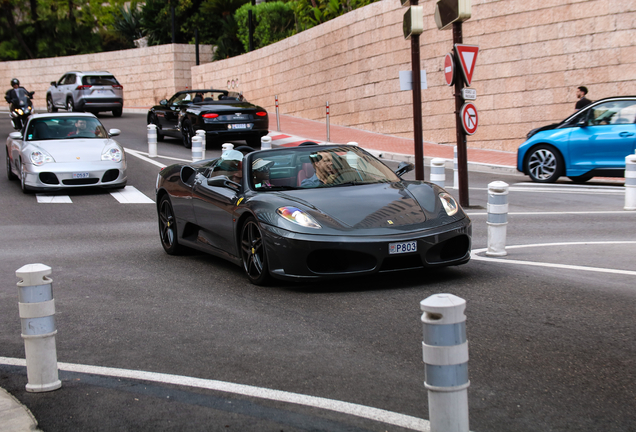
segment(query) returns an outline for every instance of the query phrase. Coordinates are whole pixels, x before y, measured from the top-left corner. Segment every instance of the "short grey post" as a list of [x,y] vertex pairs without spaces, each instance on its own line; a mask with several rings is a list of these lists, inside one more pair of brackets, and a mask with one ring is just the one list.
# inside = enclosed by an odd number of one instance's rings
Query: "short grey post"
[[454,156],[453,160],[454,164],[453,173],[454,173],[453,178],[453,189],[457,189],[459,188],[458,169],[458,161],[457,150],[457,146],[454,146]]
[[487,256],[499,257],[508,255],[505,249],[506,242],[508,207],[508,199],[509,185],[501,181],[489,182],[488,189],[487,220],[488,230],[488,247],[486,253]]
[[443,188],[445,187],[445,160],[441,158],[434,158],[431,161],[430,182],[435,184]]
[[279,110],[279,106],[278,95],[275,95],[275,105],[276,115],[277,127],[277,131],[280,132],[280,123]]
[[197,130],[196,133],[196,135],[201,137],[202,139],[202,159],[204,159],[206,158],[205,153],[206,155],[206,132],[203,130]]
[[25,388],[29,392],[43,392],[55,390],[61,387],[58,372],[55,336],[57,332],[55,321],[55,305],[53,297],[52,280],[47,276],[51,274],[51,268],[43,264],[27,264],[16,271],[16,276],[21,279],[17,284],[19,291],[19,313],[21,321],[22,335],[24,340],[28,383]]
[[202,140],[200,136],[196,135],[192,137],[192,161],[194,162],[202,160]]
[[423,325],[423,358],[425,365],[425,387],[428,393],[430,432],[469,432],[469,416],[467,390],[470,385],[468,374],[468,346],[464,312],[466,304],[466,300],[451,294],[435,294],[420,302],[420,307],[423,313],[421,318]]
[[326,141],[329,142],[330,142],[330,112],[329,103],[327,100],[326,105]]
[[626,166],[625,173],[625,203],[624,210],[636,210],[636,154],[628,155],[625,159]]
[[266,135],[262,137],[261,138],[261,150],[271,149],[272,147],[271,143],[272,141],[271,137]]
[[148,152],[149,157],[157,157],[157,126],[154,124],[147,124]]

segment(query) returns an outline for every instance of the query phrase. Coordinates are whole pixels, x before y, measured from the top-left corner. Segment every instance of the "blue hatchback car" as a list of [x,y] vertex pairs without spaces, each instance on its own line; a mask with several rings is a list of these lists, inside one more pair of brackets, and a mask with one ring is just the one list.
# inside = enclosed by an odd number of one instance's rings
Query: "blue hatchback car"
[[555,182],[560,176],[566,176],[575,182],[584,182],[596,176],[613,177],[624,177],[625,157],[636,152],[636,95],[601,99],[587,106],[559,123],[535,129],[529,132],[526,141],[519,147],[517,157],[517,170],[529,176],[534,182],[547,183]]

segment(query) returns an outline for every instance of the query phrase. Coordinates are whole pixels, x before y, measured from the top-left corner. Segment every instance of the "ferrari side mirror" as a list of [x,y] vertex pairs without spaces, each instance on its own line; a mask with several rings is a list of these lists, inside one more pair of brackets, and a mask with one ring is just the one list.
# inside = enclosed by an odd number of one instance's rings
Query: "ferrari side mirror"
[[241,189],[241,185],[237,183],[230,180],[227,176],[222,175],[220,176],[212,177],[207,180],[207,185],[217,187],[222,187],[232,189],[238,191]]
[[395,172],[396,175],[401,176],[413,170],[414,168],[414,164],[406,162],[405,163],[404,161],[399,164],[397,169]]

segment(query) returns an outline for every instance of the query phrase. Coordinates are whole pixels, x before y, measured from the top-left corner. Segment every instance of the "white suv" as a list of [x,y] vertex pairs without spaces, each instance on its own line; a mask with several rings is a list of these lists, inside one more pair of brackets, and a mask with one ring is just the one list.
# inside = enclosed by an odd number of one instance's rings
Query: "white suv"
[[85,72],[73,71],[65,74],[56,82],[51,82],[51,86],[47,91],[47,112],[55,112],[60,108],[69,111],[85,111],[95,113],[103,111],[112,111],[114,117],[121,117],[123,108],[123,88],[112,74],[106,71]]

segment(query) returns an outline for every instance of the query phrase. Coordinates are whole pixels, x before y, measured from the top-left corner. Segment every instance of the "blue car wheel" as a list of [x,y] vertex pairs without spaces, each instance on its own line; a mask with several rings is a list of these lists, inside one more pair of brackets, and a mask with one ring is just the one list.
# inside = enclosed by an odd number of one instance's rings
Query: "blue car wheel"
[[562,156],[554,147],[547,145],[540,145],[531,149],[526,160],[526,170],[532,181],[542,183],[553,183],[562,175],[564,167]]

